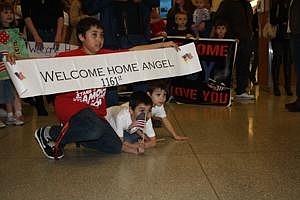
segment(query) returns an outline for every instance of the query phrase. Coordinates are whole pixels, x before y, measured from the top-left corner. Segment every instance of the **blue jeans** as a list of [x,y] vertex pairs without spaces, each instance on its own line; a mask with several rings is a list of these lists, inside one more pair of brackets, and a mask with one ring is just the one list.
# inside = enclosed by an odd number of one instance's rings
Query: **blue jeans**
[[[104,119],[99,118],[93,110],[89,108],[85,108],[76,114],[70,119],[69,123],[69,127],[61,143],[64,145],[71,143],[78,143],[83,145],[83,146],[107,153],[120,153],[122,148],[122,142],[108,122]],[[60,132],[63,126],[52,126],[50,130],[50,138],[56,139]]]

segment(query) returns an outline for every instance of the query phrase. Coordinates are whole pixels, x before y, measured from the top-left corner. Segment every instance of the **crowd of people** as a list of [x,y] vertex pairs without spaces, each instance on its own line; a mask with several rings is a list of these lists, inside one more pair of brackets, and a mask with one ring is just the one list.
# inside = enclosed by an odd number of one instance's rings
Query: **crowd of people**
[[[233,38],[237,40],[238,46],[235,65],[236,74],[236,99],[255,99],[254,95],[248,93],[247,89],[250,81],[257,85],[255,74],[257,65],[250,73],[250,63],[251,55],[254,51],[253,42],[256,36],[257,24],[253,23],[255,18],[249,0],[223,0],[215,13],[210,11],[212,1],[204,0],[175,0],[165,20],[161,19],[157,8],[159,4],[158,0],[32,0],[10,1],[0,1],[0,21],[1,29],[18,27],[26,41],[34,41],[37,49],[43,48],[43,42],[52,42],[56,48],[61,43],[67,43],[78,45],[78,49],[58,54],[58,57],[90,55],[168,47],[177,47],[174,42],[149,44],[150,38],[160,36],[165,37],[169,35],[199,38]],[[77,100],[77,96],[85,91],[78,91],[46,96],[48,103],[53,103],[60,125],[52,125],[39,128],[35,132],[35,137],[45,156],[51,159],[61,159],[64,155],[64,146],[70,143],[74,143],[108,153],[118,153],[122,151],[141,155],[147,148],[155,146],[156,138],[151,119],[153,117],[161,118],[163,124],[175,140],[187,140],[187,137],[178,135],[168,118],[164,108],[166,97],[167,87],[159,81],[154,82],[140,82],[129,85],[133,92],[128,102],[119,106],[118,91],[116,87],[92,89],[102,94],[95,100],[102,102],[96,106]],[[278,26],[278,34],[272,40],[274,55],[272,64],[273,86],[275,96],[281,95],[279,87],[279,65],[284,62],[285,74],[285,90],[287,95],[293,95],[290,85],[292,55],[299,75],[300,68],[296,53],[299,46],[299,18],[296,10],[299,6],[298,1],[271,1],[271,24]],[[0,111],[7,114],[7,119],[4,123],[0,120],[0,128],[10,124],[19,125],[24,125],[21,101],[2,63],[0,67],[0,103],[4,109]],[[34,105],[39,116],[44,116],[48,115],[43,96],[24,99],[24,101]],[[297,100],[285,107],[290,111],[300,112],[299,83],[298,79],[296,88]],[[1,57],[6,56],[9,62],[14,63],[16,59],[15,55],[9,54],[7,49],[1,51]],[[294,42],[289,46],[290,38]],[[289,8],[291,15],[287,16]],[[16,22],[16,14],[19,14]]]

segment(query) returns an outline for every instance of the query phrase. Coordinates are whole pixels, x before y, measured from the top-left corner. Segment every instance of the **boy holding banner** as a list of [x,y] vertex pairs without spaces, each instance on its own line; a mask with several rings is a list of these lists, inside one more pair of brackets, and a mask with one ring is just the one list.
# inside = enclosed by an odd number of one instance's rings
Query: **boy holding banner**
[[[61,159],[64,155],[63,149],[66,144],[73,143],[79,143],[86,147],[109,153],[119,153],[122,151],[127,151],[126,146],[124,146],[118,136],[105,118],[106,114],[106,104],[105,100],[106,88],[95,88],[84,90],[64,93],[56,95],[54,106],[56,114],[62,125],[60,126],[51,126],[39,128],[35,132],[35,137],[45,156],[50,159]],[[77,26],[77,36],[82,45],[77,49],[67,52],[60,53],[58,57],[78,56],[102,54],[115,53],[120,51],[107,50],[102,48],[104,41],[104,31],[102,25],[97,19],[88,17],[80,21]],[[129,51],[151,49],[167,47],[178,47],[174,42],[167,42],[148,45],[137,46],[127,50]],[[7,60],[14,64],[14,57],[8,56]]]

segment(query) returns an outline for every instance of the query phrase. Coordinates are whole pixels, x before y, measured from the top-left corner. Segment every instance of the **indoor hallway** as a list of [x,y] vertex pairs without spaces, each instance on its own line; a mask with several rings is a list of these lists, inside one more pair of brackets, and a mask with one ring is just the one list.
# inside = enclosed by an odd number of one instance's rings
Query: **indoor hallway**
[[0,129],[0,200],[67,200],[71,199],[96,200],[162,200],[257,200],[298,200],[300,196],[300,113],[289,113],[284,108],[284,104],[294,99],[286,96],[276,97],[265,91],[260,91],[256,102],[234,102],[230,108],[223,107],[175,104],[166,104],[167,111],[178,133],[189,137],[188,141],[178,142],[167,136],[163,128],[156,129],[160,140],[155,148],[146,150],[145,154],[139,156],[123,153],[119,155],[109,155],[77,147],[73,144],[68,145],[65,151],[65,157],[58,161],[49,160],[42,153],[33,136],[34,130],[39,127],[56,123],[53,108],[49,107],[50,116],[37,118],[35,111],[26,104],[24,108],[26,119],[25,125],[20,127],[12,126]]

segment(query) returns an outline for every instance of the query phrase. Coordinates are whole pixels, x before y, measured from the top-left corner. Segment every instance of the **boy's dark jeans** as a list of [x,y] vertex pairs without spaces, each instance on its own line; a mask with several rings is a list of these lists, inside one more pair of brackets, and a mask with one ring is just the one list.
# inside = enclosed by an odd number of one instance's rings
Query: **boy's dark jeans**
[[[70,119],[69,126],[67,132],[62,141],[62,145],[73,143],[79,143],[86,147],[98,150],[107,153],[120,153],[122,148],[122,143],[120,139],[108,122],[104,119],[99,118],[93,110],[89,108],[85,108],[76,114]],[[51,138],[56,139],[60,132],[63,126],[52,126],[50,130],[50,134]]]

